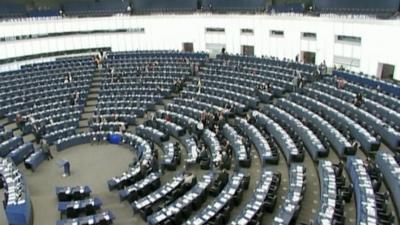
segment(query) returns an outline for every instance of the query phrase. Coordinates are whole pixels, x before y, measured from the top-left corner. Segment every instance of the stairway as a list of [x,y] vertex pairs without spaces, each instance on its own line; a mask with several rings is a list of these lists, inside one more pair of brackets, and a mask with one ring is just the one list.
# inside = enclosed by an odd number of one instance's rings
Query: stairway
[[96,105],[98,101],[98,97],[100,92],[101,83],[104,75],[104,70],[99,70],[94,73],[93,78],[86,101],[86,103],[79,122],[79,126],[77,129],[77,133],[84,132],[88,132],[89,130],[89,120],[93,117],[93,113],[96,109]]

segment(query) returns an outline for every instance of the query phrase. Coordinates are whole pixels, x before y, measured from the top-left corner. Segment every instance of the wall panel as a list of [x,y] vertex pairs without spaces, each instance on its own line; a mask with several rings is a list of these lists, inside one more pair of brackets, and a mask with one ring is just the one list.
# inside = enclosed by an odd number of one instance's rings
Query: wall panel
[[[120,16],[113,17],[52,19],[33,21],[16,21],[4,22],[0,24],[0,37],[6,37],[30,34],[41,34],[58,32],[83,31],[105,29],[125,29],[144,28],[146,33],[118,33],[86,34],[4,42],[0,42],[0,59],[47,52],[108,46],[117,51],[130,50],[174,49],[181,50],[183,42],[193,42],[195,51],[206,51],[206,43],[225,44],[228,53],[240,53],[242,45],[254,45],[256,56],[269,55],[294,59],[301,51],[311,51],[316,52],[316,64],[326,60],[327,65],[333,65],[333,56],[360,58],[360,67],[351,69],[374,75],[380,62],[396,65],[395,77],[400,80],[400,53],[397,48],[400,37],[400,21],[396,20],[355,19],[335,18],[320,18],[299,16],[237,15],[226,15],[194,14],[192,15],[170,15]],[[341,35],[358,36],[362,38],[361,45],[356,46],[335,42],[335,35]],[[226,29],[224,34],[206,34],[205,29],[209,27],[220,27]],[[302,40],[301,32],[312,32],[318,34],[315,41]],[[284,37],[270,37],[270,30],[284,30]],[[255,30],[253,35],[242,35],[240,31],[243,27]]]

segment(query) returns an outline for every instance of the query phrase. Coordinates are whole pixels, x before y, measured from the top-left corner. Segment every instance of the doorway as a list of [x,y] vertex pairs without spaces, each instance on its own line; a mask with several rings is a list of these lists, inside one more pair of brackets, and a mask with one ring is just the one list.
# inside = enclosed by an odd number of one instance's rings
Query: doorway
[[301,58],[303,63],[310,64],[315,64],[316,53],[315,52],[303,51],[301,53]]
[[183,51],[186,52],[193,52],[194,50],[193,43],[189,42],[185,42],[184,44],[183,42]]
[[242,55],[249,56],[254,56],[254,46],[246,45],[242,45],[241,47],[241,51]]
[[389,79],[393,80],[395,68],[395,66],[390,64],[380,63],[378,65],[378,76],[382,79]]
[[218,54],[221,54],[222,49],[226,49],[225,44],[217,43],[206,43],[206,49],[209,54],[210,59],[211,58],[215,58]]

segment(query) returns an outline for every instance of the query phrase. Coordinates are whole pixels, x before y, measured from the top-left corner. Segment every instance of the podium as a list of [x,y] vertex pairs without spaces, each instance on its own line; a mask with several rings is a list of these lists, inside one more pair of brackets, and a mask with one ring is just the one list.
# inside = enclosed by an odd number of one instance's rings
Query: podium
[[68,161],[64,159],[61,159],[57,161],[57,165],[61,168],[63,168],[63,177],[70,176],[70,165],[69,161]]

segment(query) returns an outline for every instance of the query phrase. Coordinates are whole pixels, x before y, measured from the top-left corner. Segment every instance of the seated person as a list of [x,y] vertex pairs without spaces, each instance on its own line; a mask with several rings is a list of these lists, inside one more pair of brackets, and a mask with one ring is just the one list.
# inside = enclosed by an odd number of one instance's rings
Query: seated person
[[339,163],[335,165],[334,169],[335,173],[335,174],[337,177],[341,176],[344,166],[344,165],[343,161],[339,161]]
[[190,172],[185,171],[184,174],[184,180],[182,186],[183,184],[183,188],[187,190],[188,189],[192,187],[196,182],[196,177]]
[[400,153],[399,152],[395,153],[395,154],[394,158],[397,163],[400,164]]
[[272,92],[272,85],[269,83],[268,82],[266,88],[267,92],[270,92],[268,93]]
[[107,120],[105,116],[100,116],[101,120],[101,123],[107,123]]
[[225,108],[225,113],[228,117],[232,115],[233,113],[233,109],[232,105],[228,104],[226,104],[224,108]]
[[215,196],[218,195],[228,182],[229,178],[229,174],[227,173],[225,169],[223,169],[217,176],[217,177],[214,181],[213,185],[210,190],[211,194]]
[[353,100],[353,104],[357,107],[360,107],[363,102],[363,98],[361,93],[359,93],[355,96],[357,97]]
[[200,148],[199,155],[199,157],[198,157],[200,161],[204,161],[209,160],[209,158],[207,150],[204,145],[203,143]]
[[204,128],[204,124],[201,122],[199,122],[196,127],[197,140],[198,139],[202,138],[201,137],[202,132],[203,133]]
[[125,133],[126,129],[125,123],[121,123],[119,126],[119,132],[121,133]]
[[114,111],[112,114],[111,121],[114,122],[118,122],[118,117],[116,113]]
[[226,169],[230,169],[231,167],[231,163],[232,161],[229,155],[224,151],[223,150],[221,155],[222,157],[222,168]]
[[219,151],[215,153],[217,154],[216,155],[214,159],[213,160],[214,166],[217,168],[221,168],[222,164],[222,156],[220,152]]
[[150,160],[145,159],[141,161],[140,166],[140,170],[143,176],[144,175],[145,177],[145,174],[146,176],[149,170],[151,165],[149,161]]
[[180,147],[178,142],[176,141],[174,144],[174,149],[176,152],[180,152]]

